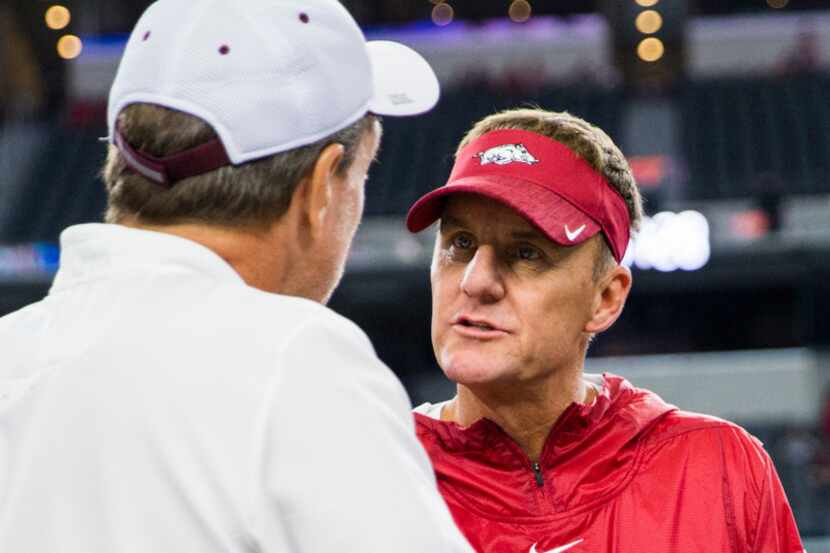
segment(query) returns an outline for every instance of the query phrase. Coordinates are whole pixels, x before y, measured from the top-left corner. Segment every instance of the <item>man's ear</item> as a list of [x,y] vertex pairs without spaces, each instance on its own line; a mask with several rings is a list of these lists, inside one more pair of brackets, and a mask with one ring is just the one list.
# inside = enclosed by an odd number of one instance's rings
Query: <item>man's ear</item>
[[632,273],[627,267],[617,266],[604,275],[598,284],[593,308],[592,317],[585,326],[585,332],[594,334],[602,332],[611,327],[621,314],[632,285]]
[[326,219],[332,206],[332,200],[333,188],[339,180],[337,172],[344,155],[344,145],[335,143],[325,147],[320,154],[311,172],[302,183],[299,191],[299,198],[302,203],[302,210],[305,221],[312,236],[317,239],[324,232]]

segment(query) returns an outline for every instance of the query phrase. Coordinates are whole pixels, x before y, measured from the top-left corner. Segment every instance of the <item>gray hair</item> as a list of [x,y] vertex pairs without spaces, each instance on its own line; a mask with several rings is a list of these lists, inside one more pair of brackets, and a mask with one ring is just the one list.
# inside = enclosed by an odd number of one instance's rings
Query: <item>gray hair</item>
[[[333,143],[343,144],[344,155],[337,169],[341,175],[351,167],[364,136],[374,128],[375,116],[367,115],[355,123],[318,142],[237,166],[227,166],[211,172],[181,180],[169,190],[130,170],[119,150],[111,145],[102,174],[108,194],[105,220],[114,224],[133,217],[146,224],[164,225],[183,223],[194,223],[234,227],[267,227],[282,216],[288,208],[297,186],[311,171],[324,148]],[[216,133],[206,122],[192,115],[151,104],[132,104],[120,113],[117,123],[126,141],[141,151],[156,157],[166,157],[202,144],[216,137]]]

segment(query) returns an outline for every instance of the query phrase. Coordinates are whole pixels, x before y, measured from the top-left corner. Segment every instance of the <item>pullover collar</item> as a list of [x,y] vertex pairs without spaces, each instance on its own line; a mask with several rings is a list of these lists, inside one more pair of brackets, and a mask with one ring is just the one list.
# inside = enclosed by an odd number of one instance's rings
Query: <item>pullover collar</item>
[[118,276],[180,272],[202,275],[209,278],[231,282],[244,283],[239,274],[224,260],[210,249],[190,240],[165,233],[136,229],[114,224],[86,224],[70,227],[61,234],[61,258],[60,267],[49,294],[56,293],[82,283]]

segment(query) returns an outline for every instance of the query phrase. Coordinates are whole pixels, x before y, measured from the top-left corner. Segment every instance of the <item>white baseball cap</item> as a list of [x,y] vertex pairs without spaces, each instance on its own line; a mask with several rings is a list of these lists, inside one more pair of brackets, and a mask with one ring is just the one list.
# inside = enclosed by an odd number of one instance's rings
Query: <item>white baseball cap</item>
[[[434,71],[417,52],[399,43],[384,41],[367,42],[353,18],[338,0],[158,0],[145,11],[130,36],[109,96],[108,123],[110,140],[123,152],[130,166],[156,181],[168,183],[226,165],[239,164],[316,142],[356,122],[368,112],[385,116],[410,116],[430,111],[438,101],[440,90]],[[194,115],[208,122],[219,135],[219,144],[166,159],[153,158],[128,145],[116,127],[118,114],[132,103],[152,103]]]

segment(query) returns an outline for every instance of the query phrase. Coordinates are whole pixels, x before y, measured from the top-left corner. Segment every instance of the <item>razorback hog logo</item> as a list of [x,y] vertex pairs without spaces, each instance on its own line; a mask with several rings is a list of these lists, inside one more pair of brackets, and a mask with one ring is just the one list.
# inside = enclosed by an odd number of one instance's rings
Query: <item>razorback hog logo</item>
[[477,155],[482,165],[494,163],[498,165],[506,165],[515,162],[525,163],[531,165],[540,162],[531,155],[523,144],[507,144],[492,148]]

